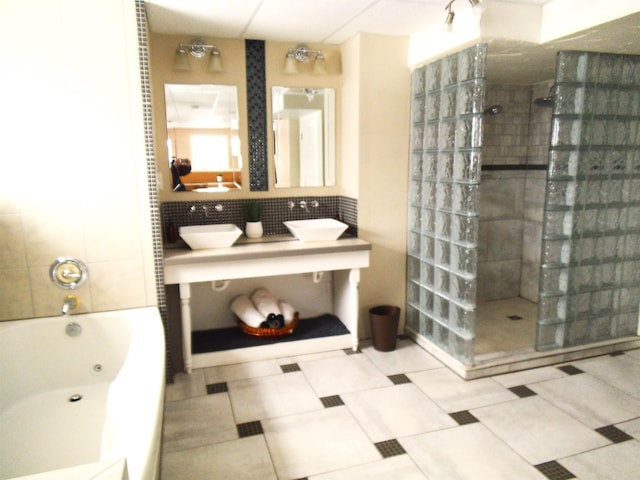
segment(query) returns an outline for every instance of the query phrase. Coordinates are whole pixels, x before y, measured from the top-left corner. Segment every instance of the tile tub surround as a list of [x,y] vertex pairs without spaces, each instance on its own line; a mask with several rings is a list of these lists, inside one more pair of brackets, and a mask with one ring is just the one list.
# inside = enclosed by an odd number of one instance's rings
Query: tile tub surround
[[360,479],[505,478],[532,479],[587,478],[607,479],[634,478],[640,466],[640,384],[637,373],[640,368],[640,350],[577,361],[562,367],[546,367],[471,381],[462,380],[412,341],[400,338],[395,352],[376,352],[370,344],[363,345],[361,353],[350,354],[342,350],[196,370],[192,375],[178,374],[174,384],[167,386],[162,466],[162,479],[221,478],[248,479],[307,478],[311,480]]

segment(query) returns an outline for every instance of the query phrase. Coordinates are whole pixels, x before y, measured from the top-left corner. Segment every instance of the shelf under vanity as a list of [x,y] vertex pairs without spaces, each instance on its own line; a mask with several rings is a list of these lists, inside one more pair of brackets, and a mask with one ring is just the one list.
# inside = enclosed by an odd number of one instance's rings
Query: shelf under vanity
[[[349,238],[321,242],[273,241],[266,237],[263,242],[240,242],[231,247],[205,250],[176,249],[166,250],[164,258],[165,285],[179,285],[180,306],[183,340],[183,355],[185,372],[190,373],[192,369],[325,351],[329,349],[352,348],[355,352],[358,348],[358,286],[360,278],[360,268],[368,268],[371,244],[361,239]],[[291,338],[284,341],[268,341],[253,345],[207,352],[198,347],[199,353],[194,353],[192,342],[194,335],[216,335],[216,331],[192,332],[191,284],[202,282],[221,282],[238,279],[248,279],[317,272],[333,272],[332,312],[327,316],[337,318],[343,324],[345,333],[310,338],[305,334],[302,339]],[[316,322],[320,319],[303,319],[299,323],[313,327],[309,322]],[[219,336],[227,335],[226,329],[220,329]]]

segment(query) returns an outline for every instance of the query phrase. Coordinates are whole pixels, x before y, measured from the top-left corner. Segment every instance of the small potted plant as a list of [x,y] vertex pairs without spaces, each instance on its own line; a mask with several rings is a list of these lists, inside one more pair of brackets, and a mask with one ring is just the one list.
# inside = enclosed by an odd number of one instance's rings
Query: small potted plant
[[244,211],[246,223],[245,233],[248,238],[260,238],[263,234],[263,229],[261,220],[264,207],[257,201],[253,200],[244,204]]

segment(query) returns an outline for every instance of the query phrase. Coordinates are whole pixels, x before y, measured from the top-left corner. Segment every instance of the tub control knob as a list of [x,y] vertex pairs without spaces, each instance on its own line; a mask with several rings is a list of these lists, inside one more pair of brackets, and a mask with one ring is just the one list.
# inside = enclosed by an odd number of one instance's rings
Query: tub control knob
[[73,258],[59,257],[52,264],[50,268],[50,276],[53,282],[58,286],[65,289],[75,289],[86,281],[88,274],[87,266],[81,261]]

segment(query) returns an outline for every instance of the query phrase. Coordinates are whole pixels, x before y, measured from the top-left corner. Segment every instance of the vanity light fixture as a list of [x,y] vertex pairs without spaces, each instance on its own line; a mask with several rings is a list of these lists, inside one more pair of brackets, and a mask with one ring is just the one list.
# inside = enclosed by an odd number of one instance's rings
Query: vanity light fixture
[[315,56],[314,64],[311,72],[314,74],[322,75],[327,73],[325,66],[325,58],[322,52],[323,51],[310,49],[304,45],[299,45],[294,48],[289,48],[286,55],[285,64],[283,72],[286,74],[294,74],[298,73],[297,63],[305,63],[309,61],[313,53]]
[[189,54],[195,58],[203,58],[209,50],[209,61],[207,69],[208,72],[215,73],[224,72],[219,49],[214,45],[210,45],[206,44],[200,40],[196,39],[189,44],[179,44],[175,54],[174,63],[174,70],[181,71],[186,71],[190,70],[188,55]]

